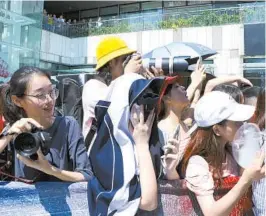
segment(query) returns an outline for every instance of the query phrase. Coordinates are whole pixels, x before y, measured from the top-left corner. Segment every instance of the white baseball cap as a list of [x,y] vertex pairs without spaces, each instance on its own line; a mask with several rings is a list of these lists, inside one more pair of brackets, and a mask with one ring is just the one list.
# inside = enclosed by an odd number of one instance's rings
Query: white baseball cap
[[224,120],[238,121],[240,122],[248,120],[254,115],[255,107],[249,105],[245,105],[237,103],[229,94],[223,92],[217,91],[213,91],[208,93],[201,98],[195,106],[194,115],[195,120],[198,127],[209,127],[221,122]]

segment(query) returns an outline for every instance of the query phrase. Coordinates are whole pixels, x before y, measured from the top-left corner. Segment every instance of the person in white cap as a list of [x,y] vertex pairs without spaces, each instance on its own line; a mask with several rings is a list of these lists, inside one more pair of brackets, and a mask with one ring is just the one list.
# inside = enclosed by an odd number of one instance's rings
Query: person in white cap
[[[251,197],[248,197],[246,193],[254,180],[265,178],[265,167],[263,163],[265,156],[264,152],[259,153],[251,166],[245,169],[241,177],[239,179],[239,168],[230,153],[226,150],[226,146],[233,141],[236,132],[243,122],[249,120],[252,116],[254,112],[254,107],[237,103],[231,96],[223,92],[213,91],[203,96],[196,105],[194,115],[197,126],[185,151],[182,163],[181,172],[186,181],[187,188],[193,192],[203,214],[207,216],[212,215],[243,215],[252,209]],[[221,198],[215,196],[214,190],[224,186],[228,177],[236,179],[237,184],[226,194]],[[241,198],[242,200],[241,205],[236,205]],[[236,214],[236,211],[241,213]]]

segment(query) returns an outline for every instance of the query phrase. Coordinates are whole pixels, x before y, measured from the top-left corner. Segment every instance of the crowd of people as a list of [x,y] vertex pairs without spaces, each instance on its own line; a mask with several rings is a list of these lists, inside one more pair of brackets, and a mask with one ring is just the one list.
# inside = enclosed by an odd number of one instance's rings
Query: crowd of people
[[43,20],[42,25],[43,23],[43,29],[52,32],[62,35],[70,37],[74,37],[73,36],[85,34],[86,37],[89,33],[89,29],[94,28],[100,28],[103,24],[103,23],[100,16],[97,21],[93,22],[91,18],[87,21],[84,19],[77,21],[76,19],[72,20],[70,19],[66,20],[62,14],[58,17],[54,14],[49,14],[44,8],[43,15]]
[[[143,68],[141,57],[136,50],[130,49],[124,41],[117,37],[106,37],[98,46],[96,52],[98,74],[84,85],[82,99],[84,116],[83,125],[79,125],[73,117],[54,115],[55,102],[60,92],[52,85],[50,74],[36,67],[22,67],[13,74],[9,83],[2,88],[1,113],[5,122],[5,127],[0,137],[0,153],[9,145],[14,153],[14,175],[17,180],[35,181],[66,181],[75,182],[82,181],[95,182],[99,176],[104,175],[97,169],[98,165],[91,162],[92,153],[90,149],[100,136],[107,136],[96,129],[101,126],[95,108],[99,101],[104,101],[115,93],[114,87],[128,78],[135,80],[147,80],[164,79],[157,104],[147,115],[145,106],[135,103],[127,109],[123,108],[124,115],[122,119],[126,125],[124,134],[132,140],[134,152],[132,158],[137,168],[137,184],[141,189],[137,208],[147,211],[152,211],[158,208],[158,178],[170,180],[184,180],[187,188],[192,194],[200,208],[203,215],[244,215],[253,212],[254,215],[265,216],[265,158],[264,145],[248,167],[240,167],[232,154],[232,144],[239,128],[247,123],[256,124],[265,137],[265,89],[254,86],[250,81],[240,76],[225,76],[206,80],[205,68],[199,60],[195,70],[191,75],[191,84],[186,87],[182,86],[182,77],[177,76],[167,77],[162,70],[154,67],[149,69]],[[18,134],[25,132],[30,132],[33,126],[50,133],[52,138],[47,156],[39,149],[37,153],[39,159],[33,160],[19,154],[12,147],[12,143]],[[155,138],[154,127],[158,134],[161,174],[157,175],[151,150],[149,144],[151,139]],[[218,197],[215,191],[222,188],[230,178],[234,178],[237,184],[225,195]],[[90,141],[88,150],[85,141],[88,136],[94,137]],[[113,124],[109,129],[118,134]],[[111,112],[102,121],[112,118]],[[124,98],[116,98],[112,103],[118,102]],[[107,164],[110,156],[104,159]],[[133,57],[125,64],[129,56]],[[51,14],[46,16],[51,19]],[[124,167],[125,170],[132,167]]]

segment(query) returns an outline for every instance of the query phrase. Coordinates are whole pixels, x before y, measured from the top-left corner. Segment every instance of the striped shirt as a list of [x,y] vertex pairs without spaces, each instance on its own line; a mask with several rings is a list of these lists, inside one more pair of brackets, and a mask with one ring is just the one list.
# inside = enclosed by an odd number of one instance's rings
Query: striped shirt
[[[252,184],[252,192],[253,190],[252,200],[254,205],[253,210],[255,215],[258,216],[265,216],[266,214],[266,209],[265,211],[266,205],[266,196],[265,192],[266,182],[265,178],[258,181],[254,181]],[[262,150],[263,148],[265,152],[266,150],[266,145],[264,144],[266,139],[266,132],[264,129],[262,132]],[[266,159],[264,162],[265,165],[266,161]]]
[[258,216],[265,216],[266,214],[265,206],[266,208],[265,202],[266,204],[265,195],[265,189],[266,183],[265,179],[261,179],[260,181],[253,182],[252,187],[253,193],[252,200],[254,204],[253,210],[255,215]]

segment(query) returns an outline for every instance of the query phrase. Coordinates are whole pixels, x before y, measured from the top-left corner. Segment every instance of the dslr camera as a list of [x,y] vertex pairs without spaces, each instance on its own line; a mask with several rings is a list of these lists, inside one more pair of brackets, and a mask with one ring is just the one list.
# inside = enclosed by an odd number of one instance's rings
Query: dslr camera
[[[189,62],[186,60],[190,57],[186,56],[179,56],[181,57],[176,57],[168,58],[170,57],[162,58],[143,58],[142,60],[143,68],[147,68],[147,69],[151,70],[151,67],[154,67],[158,69],[162,69],[164,71],[164,75],[167,76],[174,76],[183,72],[188,72]],[[130,60],[134,55],[140,55],[136,53],[133,53],[127,57],[123,64],[123,67],[125,67]]]
[[155,67],[156,68],[161,69],[164,71],[164,75],[167,76],[174,76],[183,72],[187,72],[188,71],[189,63],[186,59],[186,57],[173,57],[171,58],[167,57],[165,58],[145,58],[142,60],[143,66],[143,67],[148,69],[151,70],[151,67]]
[[17,136],[14,141],[14,147],[17,152],[18,153],[23,156],[31,158],[33,160],[37,160],[38,158],[37,152],[39,148],[40,148],[43,154],[43,155],[47,155],[49,151],[50,141],[51,143],[51,138],[50,134],[32,125],[32,129],[31,132],[28,132],[22,133]]

